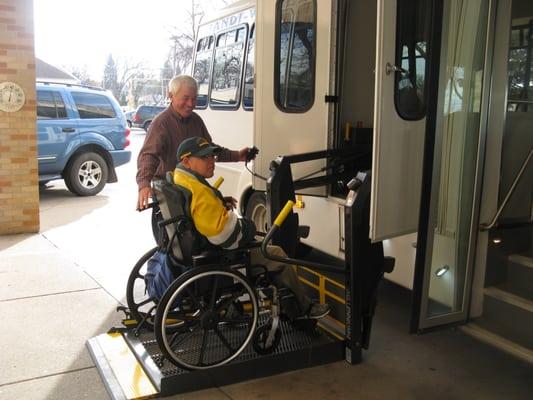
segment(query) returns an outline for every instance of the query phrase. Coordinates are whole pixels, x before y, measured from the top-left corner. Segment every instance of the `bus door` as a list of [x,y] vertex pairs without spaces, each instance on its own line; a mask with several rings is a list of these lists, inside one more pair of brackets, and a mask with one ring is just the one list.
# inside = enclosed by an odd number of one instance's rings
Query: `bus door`
[[[331,40],[332,10],[332,0],[271,0],[257,2],[256,26],[257,32],[256,72],[259,79],[256,79],[256,106],[254,112],[254,143],[260,150],[254,164],[255,174],[265,177],[269,177],[269,163],[281,155],[290,155],[328,149],[328,137],[330,104],[324,99],[330,92],[330,64],[332,49]],[[325,167],[325,160],[321,159],[293,165],[292,174],[294,180]],[[306,194],[326,195],[325,187],[305,189]],[[254,177],[254,186],[255,190],[266,190],[264,179]]]
[[371,210],[371,240],[376,241],[411,233],[417,230],[420,196],[426,110],[425,88],[426,80],[426,56],[428,40],[428,12],[430,1],[391,0],[377,0],[377,22],[373,148]]
[[[476,223],[480,193],[480,173],[483,163],[487,86],[487,35],[491,11],[495,3],[482,0],[462,1],[378,0],[378,44],[376,73],[375,144],[374,149],[372,215],[372,239],[387,238],[413,229],[418,231],[413,293],[412,331],[420,331],[466,320],[469,303],[474,249],[477,231]],[[396,40],[387,40],[387,31],[389,35],[397,34]],[[397,43],[393,50],[391,43]]]

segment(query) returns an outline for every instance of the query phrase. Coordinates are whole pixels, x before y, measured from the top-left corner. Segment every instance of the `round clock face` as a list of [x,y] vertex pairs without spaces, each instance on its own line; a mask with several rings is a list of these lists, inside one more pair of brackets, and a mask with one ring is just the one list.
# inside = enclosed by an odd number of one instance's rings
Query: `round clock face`
[[17,84],[13,82],[2,82],[0,85],[0,110],[7,112],[14,112],[20,110],[23,106],[25,102],[25,95],[23,89]]

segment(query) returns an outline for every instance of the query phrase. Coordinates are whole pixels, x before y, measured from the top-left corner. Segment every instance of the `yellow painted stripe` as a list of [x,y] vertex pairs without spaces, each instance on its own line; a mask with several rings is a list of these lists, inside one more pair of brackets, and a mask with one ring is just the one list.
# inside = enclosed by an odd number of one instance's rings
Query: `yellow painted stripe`
[[129,347],[120,333],[109,333],[97,336],[96,338],[115,376],[121,387],[124,394],[127,399],[137,399],[150,397],[159,394],[131,351]]

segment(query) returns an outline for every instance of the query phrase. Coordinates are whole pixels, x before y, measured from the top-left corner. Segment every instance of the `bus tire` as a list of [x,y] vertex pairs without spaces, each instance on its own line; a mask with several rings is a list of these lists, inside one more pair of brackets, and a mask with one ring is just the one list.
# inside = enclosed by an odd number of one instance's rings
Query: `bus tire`
[[251,195],[246,205],[245,213],[245,217],[253,221],[255,225],[258,232],[266,233],[270,224],[269,223],[267,218],[266,197],[266,193],[258,191],[254,191]]

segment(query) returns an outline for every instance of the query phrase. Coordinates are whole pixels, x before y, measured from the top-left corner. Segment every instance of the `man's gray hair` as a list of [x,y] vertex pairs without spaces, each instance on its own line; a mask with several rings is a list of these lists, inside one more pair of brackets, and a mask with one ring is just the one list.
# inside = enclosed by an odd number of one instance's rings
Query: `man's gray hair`
[[194,88],[197,92],[198,86],[197,81],[192,76],[186,75],[179,75],[172,78],[169,82],[168,88],[170,93],[175,94],[184,86]]

